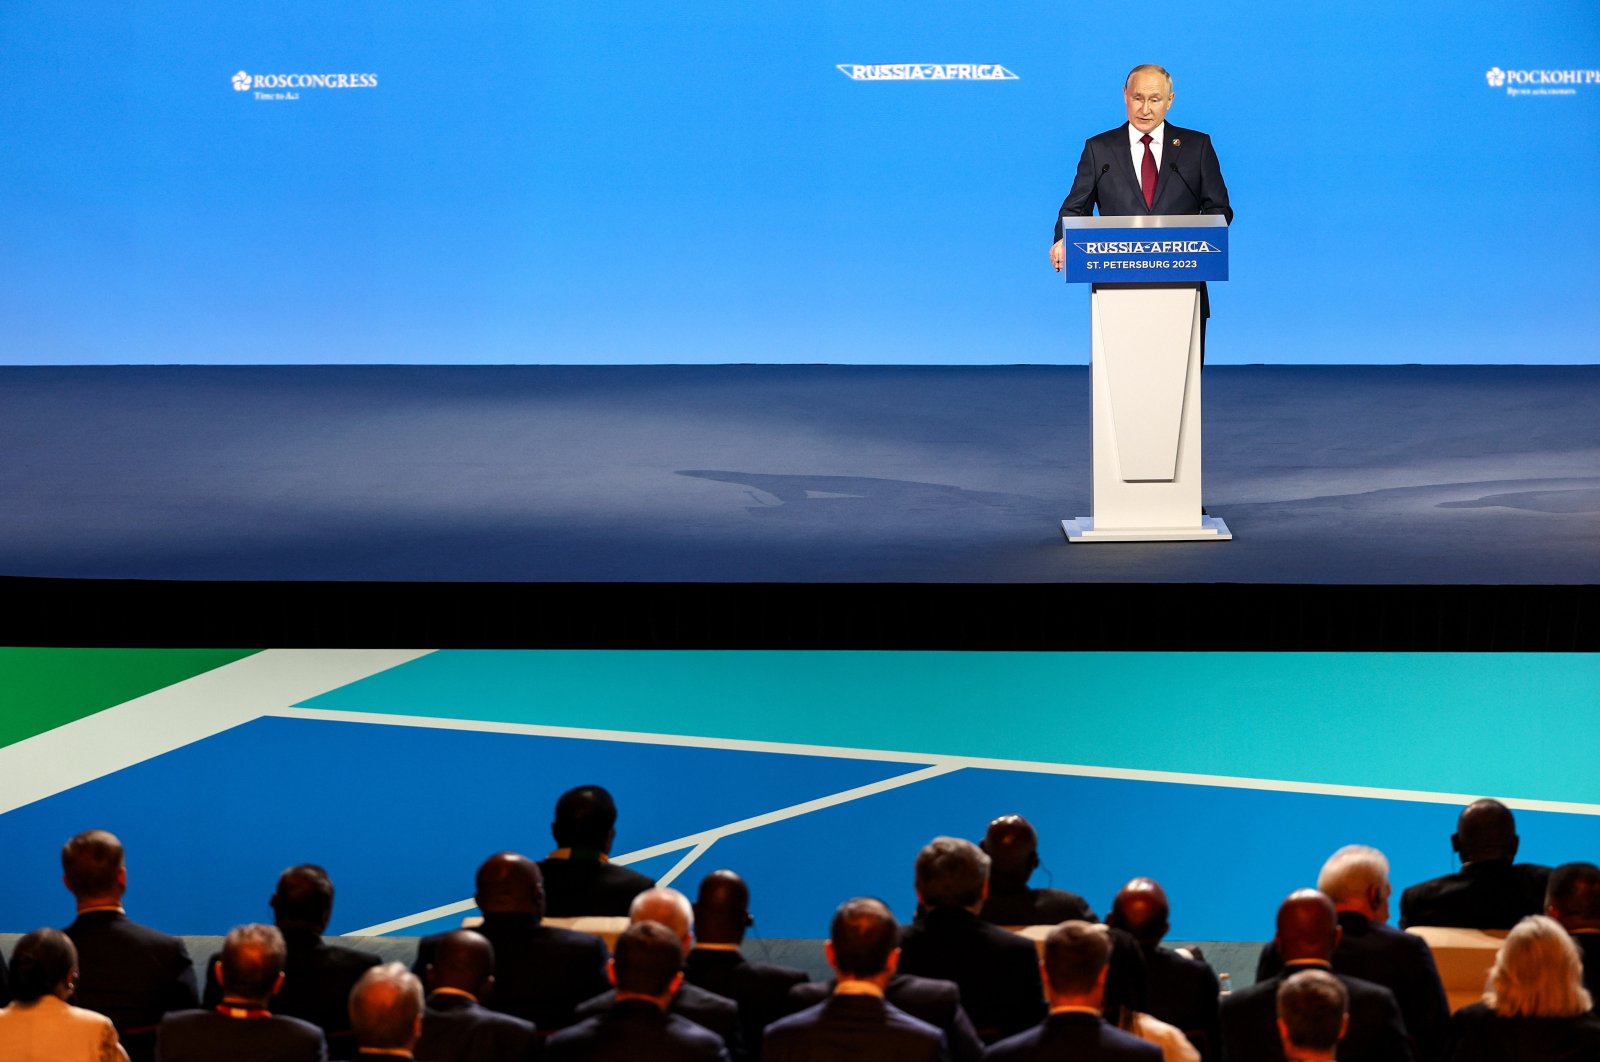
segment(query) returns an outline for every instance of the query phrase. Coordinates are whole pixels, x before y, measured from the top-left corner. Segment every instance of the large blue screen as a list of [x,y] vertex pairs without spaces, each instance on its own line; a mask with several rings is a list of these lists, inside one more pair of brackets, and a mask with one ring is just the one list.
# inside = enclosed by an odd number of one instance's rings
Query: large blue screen
[[1214,362],[1561,363],[1594,362],[1600,323],[1600,8],[1591,0],[1176,5],[950,0],[677,0],[459,0],[453,3],[170,0],[159,4],[10,0],[0,8],[0,58],[7,81],[0,136],[0,363],[651,362],[1049,363],[1087,361],[1087,297],[1049,269],[1050,229],[1085,138],[1123,121],[1122,77],[1135,62],[1161,62],[1176,76],[1171,122],[1211,133],[1235,204],[1231,281],[1214,287],[1209,356]]

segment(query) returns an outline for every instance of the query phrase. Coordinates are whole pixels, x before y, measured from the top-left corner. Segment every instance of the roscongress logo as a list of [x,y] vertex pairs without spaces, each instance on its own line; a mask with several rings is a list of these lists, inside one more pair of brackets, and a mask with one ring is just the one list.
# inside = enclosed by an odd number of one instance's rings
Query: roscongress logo
[[237,92],[252,92],[255,99],[280,100],[299,99],[299,90],[346,89],[370,89],[378,87],[378,75],[374,73],[294,73],[252,74],[240,69],[230,79],[233,90]]
[[964,63],[942,64],[914,63],[882,64],[862,64],[840,63],[835,67],[847,77],[856,81],[975,80],[993,81],[998,80],[1019,80],[1018,75],[1001,65]]
[[1503,69],[1495,65],[1485,72],[1486,85],[1492,89],[1504,89],[1509,96],[1576,96],[1582,87],[1600,85],[1600,69]]

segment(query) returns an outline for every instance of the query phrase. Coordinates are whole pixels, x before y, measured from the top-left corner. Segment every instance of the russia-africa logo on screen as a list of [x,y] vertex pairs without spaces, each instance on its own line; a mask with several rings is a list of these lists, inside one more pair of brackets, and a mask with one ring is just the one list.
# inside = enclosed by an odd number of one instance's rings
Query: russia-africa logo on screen
[[839,63],[835,67],[847,77],[857,81],[961,80],[1017,80],[1019,76],[1000,64],[952,63],[948,64],[926,63],[866,64]]
[[378,75],[374,73],[306,73],[250,74],[241,69],[231,77],[232,89],[237,92],[252,92],[255,99],[290,100],[299,99],[299,90],[319,89],[369,89],[378,87]]

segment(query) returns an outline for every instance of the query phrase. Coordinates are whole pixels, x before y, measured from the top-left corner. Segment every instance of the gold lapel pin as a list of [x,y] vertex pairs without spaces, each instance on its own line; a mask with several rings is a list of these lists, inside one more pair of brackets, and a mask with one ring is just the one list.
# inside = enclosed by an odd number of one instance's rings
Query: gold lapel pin
[[1181,139],[1177,138],[1173,138],[1171,142],[1171,146],[1177,147],[1181,146]]

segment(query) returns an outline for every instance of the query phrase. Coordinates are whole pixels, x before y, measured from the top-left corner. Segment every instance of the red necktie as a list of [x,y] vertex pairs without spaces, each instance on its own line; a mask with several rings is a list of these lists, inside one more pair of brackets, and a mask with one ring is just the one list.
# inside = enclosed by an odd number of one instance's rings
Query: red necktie
[[1157,165],[1150,147],[1153,138],[1148,134],[1144,134],[1140,139],[1144,146],[1144,153],[1141,165],[1141,185],[1144,199],[1148,208],[1152,208],[1155,193],[1157,178]]

